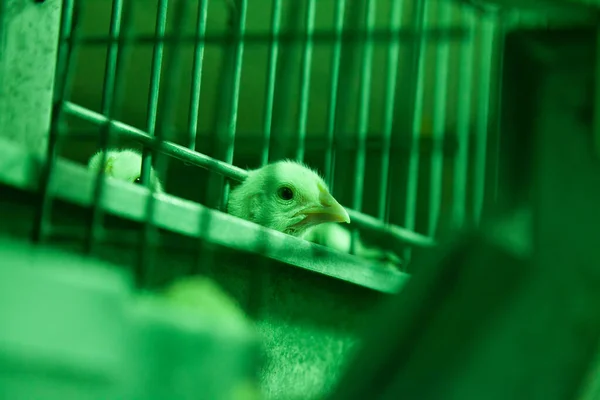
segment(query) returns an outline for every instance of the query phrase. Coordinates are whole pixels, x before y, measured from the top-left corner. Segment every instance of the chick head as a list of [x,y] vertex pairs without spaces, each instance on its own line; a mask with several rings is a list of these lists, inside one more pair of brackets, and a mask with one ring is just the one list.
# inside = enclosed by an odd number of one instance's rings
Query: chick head
[[[103,170],[107,175],[120,180],[134,183],[141,184],[141,176],[142,156],[138,151],[127,149],[122,150],[109,150],[107,154],[106,161],[101,169],[102,154],[102,150],[91,157],[88,163],[88,168],[93,171]],[[163,190],[162,185],[153,168],[150,169],[150,181],[156,191],[161,193]]]
[[261,168],[250,171],[247,179],[231,192],[228,204],[228,212],[233,215],[256,223],[266,227],[298,237],[302,237],[312,228],[320,224],[330,222],[351,222],[348,213],[334,198],[330,193],[326,184],[317,173],[304,165],[290,160],[284,160],[269,164]]

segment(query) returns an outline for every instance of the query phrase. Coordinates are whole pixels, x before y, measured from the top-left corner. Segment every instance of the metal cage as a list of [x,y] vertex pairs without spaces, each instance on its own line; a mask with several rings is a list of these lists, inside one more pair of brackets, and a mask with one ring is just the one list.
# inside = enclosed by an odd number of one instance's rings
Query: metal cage
[[[500,122],[507,108],[500,99],[506,84],[504,43],[508,33],[524,27],[546,30],[595,23],[596,9],[576,2],[512,4],[508,1],[392,0],[305,0],[299,1],[209,0],[60,0],[0,2],[0,175],[3,221],[1,231],[34,243],[100,259],[132,275],[137,291],[156,290],[183,276],[207,276],[222,285],[258,326],[268,359],[259,374],[265,399],[321,398],[331,393],[357,345],[365,320],[384,299],[397,292],[420,270],[419,258],[436,251],[439,242],[469,228],[479,229],[521,197],[516,166],[525,159],[511,156],[521,139],[505,135]],[[352,244],[348,254],[284,234],[226,215],[230,187],[246,179],[247,171],[286,157],[306,163],[320,170],[336,198],[347,207],[351,220]],[[87,170],[84,164],[95,151],[127,147],[142,151],[140,187]],[[357,239],[398,254],[403,262],[397,269],[354,254]],[[166,193],[159,193],[152,184],[151,167],[164,183]],[[424,294],[415,289],[404,298],[405,303]],[[378,389],[357,383],[356,393]],[[255,360],[240,343],[243,360]],[[176,396],[168,388],[154,396]],[[387,345],[394,341],[387,337],[375,340]],[[160,333],[152,333],[147,350]]]

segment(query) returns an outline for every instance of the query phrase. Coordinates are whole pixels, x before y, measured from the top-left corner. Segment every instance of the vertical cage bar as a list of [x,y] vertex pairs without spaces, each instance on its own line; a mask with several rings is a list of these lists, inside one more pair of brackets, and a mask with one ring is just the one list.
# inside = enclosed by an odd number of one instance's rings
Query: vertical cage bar
[[[411,69],[414,77],[414,91],[410,92],[413,96],[411,123],[411,133],[407,183],[405,216],[404,223],[406,228],[414,231],[416,219],[418,182],[420,154],[420,141],[424,102],[425,63],[426,59],[425,47],[427,42],[423,31],[427,28],[428,18],[428,8],[429,2],[426,0],[418,0],[415,4],[415,15],[413,23],[419,36],[417,40],[412,60],[413,64]],[[411,248],[407,247],[403,252],[403,257],[406,262],[410,261],[412,253]]]
[[491,205],[495,206],[499,200],[500,170],[499,172],[501,142],[500,121],[501,107],[500,96],[503,83],[504,47],[504,43],[506,23],[504,16],[497,13],[494,17],[495,28],[493,38],[493,56],[491,61],[492,65],[490,72],[490,94],[489,115],[488,119],[493,122],[489,126],[489,135],[493,144],[489,148],[490,156],[487,162],[486,175],[486,202],[484,206]]
[[109,36],[112,41],[108,46],[107,56],[105,68],[105,78],[103,82],[101,112],[104,116],[111,110],[114,98],[114,92],[116,89],[115,80],[116,82],[116,72],[118,60],[119,46],[118,41],[121,31],[121,27],[123,7],[123,0],[114,0],[112,3],[112,9],[109,30]]
[[[297,128],[295,116],[293,114],[297,96],[294,89],[300,68],[300,64],[296,58],[299,53],[299,42],[279,42],[275,95],[272,128],[277,134],[271,137],[271,145],[269,151],[269,160],[273,161],[288,157],[290,149],[294,143],[293,131]],[[302,29],[303,19],[299,18],[298,8],[308,0],[298,0],[294,2],[281,1],[286,13],[283,25],[286,34],[294,36],[300,35]]]
[[41,197],[34,219],[32,234],[32,240],[38,243],[42,242],[49,230],[51,223],[52,200],[51,187],[53,173],[61,137],[60,132],[64,114],[63,109],[64,101],[68,98],[72,82],[76,47],[80,27],[81,3],[74,0],[63,0],[60,21],[61,19],[55,78],[55,84],[53,96],[53,105],[46,159],[41,173],[39,190]]
[[[150,136],[155,136],[160,91],[161,74],[164,50],[164,41],[158,39],[154,44],[152,59],[150,84],[149,89],[149,97],[147,111],[146,130]],[[155,25],[155,38],[161,38],[165,36],[168,13],[169,0],[159,0],[158,9]],[[150,173],[152,166],[153,152],[149,148],[144,148],[142,157],[141,176],[142,184],[151,189]]]
[[[396,90],[398,74],[400,47],[399,39],[394,37],[391,41],[388,48],[386,74],[384,120],[382,135],[381,168],[378,203],[378,218],[382,221],[386,219],[388,200],[389,192],[388,194],[389,173],[391,157],[391,144],[396,95]],[[389,24],[391,30],[400,30],[402,21],[403,2],[400,0],[393,0]]]
[[[229,164],[233,162],[238,107],[243,58],[244,43],[242,37],[245,31],[245,24],[247,5],[247,0],[237,0],[234,22],[228,36],[228,41],[224,49],[225,55],[219,78],[221,87],[218,97],[218,112],[215,119],[215,134],[213,142],[216,146],[217,158]],[[220,175],[214,173],[210,175],[207,187],[208,205],[221,210],[225,210],[227,205],[229,192],[230,182]]]
[[335,155],[335,145],[336,117],[338,88],[339,84],[342,44],[341,37],[344,27],[344,20],[345,0],[338,0],[335,2],[334,19],[334,24],[335,40],[333,44],[333,50],[330,74],[330,81],[327,117],[326,150],[325,156],[324,175],[328,184],[333,188],[334,177]]
[[[359,112],[356,108],[359,104],[357,100],[360,82],[358,88],[355,84],[361,80],[361,59],[363,47],[363,43],[359,41],[344,41],[342,48],[342,58],[340,64],[340,72],[336,105],[334,141],[335,149],[334,157],[336,166],[341,165],[346,166],[355,164],[355,158],[352,145],[356,138],[356,126],[352,125],[354,114]],[[345,33],[359,32],[365,24],[365,16],[367,12],[367,0],[357,0],[346,3],[346,18],[344,30]],[[350,202],[353,201],[353,177],[348,174],[338,174],[331,182],[331,191],[339,198]]]
[[[429,210],[428,230],[427,234],[431,237],[435,237],[440,216],[443,176],[444,152],[444,144],[446,124],[446,114],[448,90],[448,79],[449,59],[450,55],[448,37],[442,36],[441,41],[437,43],[436,62],[434,85],[433,128],[433,142],[431,164]],[[452,16],[449,3],[441,1],[437,3],[436,7],[437,23],[443,29],[448,28],[452,20]]]
[[[266,95],[264,112],[263,117],[263,128],[262,143],[261,160],[260,165],[263,166],[267,164],[269,159],[270,142],[272,129],[273,113],[277,68],[277,64],[279,52],[279,42],[276,40],[271,40],[269,44],[268,63],[267,70]],[[280,34],[281,26],[282,0],[273,0],[270,28],[270,34],[274,37]]]
[[[226,149],[225,156],[223,160],[229,164],[233,164],[235,138],[237,125],[237,114],[239,102],[240,85],[242,70],[244,43],[241,37],[245,34],[245,27],[247,7],[247,0],[239,0],[238,5],[238,25],[234,37],[236,42],[232,70],[233,73],[231,85],[231,93],[228,106],[229,114],[227,119],[226,132]],[[225,211],[228,201],[230,183],[227,179],[223,188],[220,207]]]
[[[424,114],[424,97],[425,69],[426,55],[424,49],[427,44],[422,28],[420,31],[421,36],[418,40],[421,47],[416,56],[417,59],[416,76],[415,100],[412,120],[411,137],[407,186],[407,200],[405,214],[405,227],[410,230],[414,230],[416,220],[417,198],[420,155],[420,140],[423,116]],[[427,28],[428,21],[429,1],[423,0],[423,13],[421,23],[421,27]],[[417,13],[417,18],[421,17]]]
[[[0,44],[5,43],[6,29],[7,22],[6,21],[5,2],[0,0]],[[0,85],[4,85],[4,68],[0,64]],[[5,49],[3,45],[0,45],[0,60],[5,59]]]
[[[364,179],[366,164],[366,141],[368,132],[371,90],[373,47],[372,33],[375,27],[375,1],[371,0],[366,0],[365,27],[366,35],[362,57],[362,62],[360,76],[359,90],[357,146],[356,155],[356,164],[353,199],[353,209],[360,212],[362,209],[364,185]],[[353,230],[352,234],[351,249],[351,253],[355,254],[356,242],[359,234],[358,230]]]
[[594,69],[595,73],[593,78],[594,80],[594,94],[592,110],[593,110],[593,124],[596,153],[600,157],[600,26],[598,26],[596,34],[596,44],[595,48],[596,54],[595,60],[596,64]]
[[306,0],[305,21],[305,27],[307,39],[303,46],[301,66],[300,97],[300,108],[298,116],[298,132],[296,154],[296,161],[304,161],[305,148],[306,130],[307,123],[310,88],[310,82],[313,48],[312,37],[314,29],[315,11],[315,0]]
[[[157,149],[162,150],[163,142],[171,136],[177,97],[177,82],[180,75],[180,68],[182,27],[186,26],[187,16],[187,1],[176,1],[173,22],[174,27],[172,54],[166,59],[164,73],[164,91],[160,97],[160,102],[155,105],[153,124],[156,129],[154,130],[155,143],[150,150],[151,156],[155,159],[156,171],[157,175],[164,176],[168,159],[166,155],[157,153]],[[155,192],[156,186],[149,184],[150,195],[146,199],[145,215],[136,266],[136,276],[138,285],[154,283],[153,278],[155,270],[155,262],[154,251],[159,240],[159,233],[154,221],[154,213],[156,201]],[[163,42],[166,28],[160,31],[157,25],[157,32],[156,37],[159,42]],[[166,11],[162,14],[158,14],[165,19],[156,18],[161,21],[161,27],[166,27]],[[158,76],[156,81],[158,86],[160,81]],[[162,63],[157,61],[158,69]],[[150,245],[155,246],[150,249]]]
[[467,201],[470,132],[473,80],[472,73],[473,75],[474,54],[475,22],[473,12],[464,5],[460,11],[462,25],[468,30],[469,41],[461,43],[461,47],[458,60],[459,70],[457,97],[458,106],[457,109],[457,136],[458,146],[457,153],[454,164],[453,205],[452,204],[453,228],[458,229],[463,227],[466,219]]
[[479,224],[483,210],[485,194],[486,176],[486,160],[487,146],[490,91],[492,61],[493,51],[495,23],[490,17],[483,15],[479,21],[478,26],[479,35],[481,39],[480,64],[480,78],[478,84],[478,112],[476,122],[476,140],[474,166],[474,196],[473,209],[474,223]]
[[188,140],[187,147],[193,150],[196,150],[196,143],[201,93],[202,74],[205,45],[203,37],[206,31],[206,27],[208,0],[200,0],[198,6],[197,18],[195,31],[196,39],[194,46],[194,54],[192,70],[192,75],[190,103],[188,122]]
[[[204,54],[205,43],[205,39],[200,37],[206,33],[206,29],[208,0],[201,0],[198,6],[195,47],[193,71],[192,97],[192,103],[190,107],[189,132],[189,146],[192,150],[196,150],[196,139],[200,100],[200,96],[202,72],[202,66]],[[207,266],[214,265],[214,255],[212,251],[206,251],[205,243],[201,237],[197,247],[195,266],[195,271],[191,271],[192,273],[202,271],[206,271]],[[199,220],[200,232],[206,232],[210,227],[212,220],[210,215],[207,215]],[[233,12],[235,7],[234,2],[228,2],[230,11]]]
[[[122,92],[117,86],[123,82],[118,82],[118,73],[117,69],[122,68],[123,63],[121,59],[122,48],[121,47],[121,30],[123,14],[123,0],[115,0],[112,4],[111,18],[109,28],[109,36],[112,40],[108,47],[102,93],[101,112],[106,118],[107,122],[100,127],[99,147],[102,152],[100,166],[105,166],[108,159],[108,150],[112,141],[112,126],[111,122],[117,103],[117,91]],[[84,240],[84,252],[89,253],[93,252],[96,241],[102,234],[103,213],[101,205],[101,201],[104,190],[106,176],[105,175],[105,167],[98,168],[95,182],[93,196],[92,213]]]

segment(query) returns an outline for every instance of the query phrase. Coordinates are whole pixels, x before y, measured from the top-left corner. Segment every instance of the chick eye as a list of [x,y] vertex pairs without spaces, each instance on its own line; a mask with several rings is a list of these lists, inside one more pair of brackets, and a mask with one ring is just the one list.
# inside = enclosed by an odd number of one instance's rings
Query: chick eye
[[289,200],[293,199],[294,195],[294,193],[292,189],[286,186],[283,186],[278,189],[277,194],[280,199],[285,200]]
[[134,182],[136,184],[141,184],[141,178],[139,177],[135,179]]

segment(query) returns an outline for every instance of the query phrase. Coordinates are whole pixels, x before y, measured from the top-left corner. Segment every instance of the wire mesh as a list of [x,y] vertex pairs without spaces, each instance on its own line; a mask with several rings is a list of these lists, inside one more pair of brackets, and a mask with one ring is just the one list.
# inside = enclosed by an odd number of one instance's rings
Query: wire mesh
[[[126,41],[132,48],[151,45],[147,109],[141,114],[145,123],[137,124],[121,110],[117,119],[110,107],[117,90],[127,90],[116,82],[122,44],[123,9],[131,4],[133,17],[141,12],[135,1],[119,0],[112,3],[111,22],[105,35],[89,30],[75,38],[64,33],[62,53],[71,42],[86,48],[106,48],[106,66],[99,109],[81,104],[66,94],[57,103],[69,116],[110,130],[110,135],[100,134],[100,150],[128,140],[142,145],[141,183],[152,190],[150,177],[152,164],[166,183],[173,176],[161,154],[204,169],[209,173],[198,185],[206,192],[204,204],[220,210],[227,210],[229,184],[245,180],[246,170],[233,165],[235,154],[248,154],[256,148],[257,167],[287,155],[320,167],[336,198],[353,207],[349,211],[352,221],[351,253],[355,253],[359,231],[387,239],[381,245],[404,248],[405,263],[410,260],[411,248],[433,246],[439,225],[452,218],[455,229],[463,226],[469,214],[480,214],[486,185],[486,141],[490,80],[489,54],[494,48],[492,25],[485,29],[469,10],[460,9],[451,3],[424,1],[413,2],[372,0],[350,6],[344,2],[332,2],[324,18],[325,6],[312,0],[303,3],[302,22],[294,21],[295,11],[279,0],[271,1],[271,13],[263,13],[260,21],[267,27],[256,30],[257,17],[247,10],[255,5],[244,0],[225,10],[229,23],[219,31],[211,23],[212,7],[206,0],[194,5],[195,23],[173,22],[182,29],[167,29],[172,7],[182,7],[190,15],[190,2],[159,0],[152,34],[134,29]],[[254,69],[253,61],[243,48],[260,45],[266,48],[262,90],[258,129],[250,131],[246,116],[254,100],[241,95],[242,76]],[[156,195],[148,199],[146,220],[139,250],[138,274],[151,263],[149,248],[159,238],[151,221]],[[179,107],[180,72],[168,73],[166,63],[177,69],[176,52],[190,58],[190,67],[187,107]],[[96,202],[86,249],[91,252],[94,240],[103,236],[101,207]],[[453,43],[460,43],[460,73],[453,76],[450,59],[457,51]],[[211,57],[213,47],[221,50],[221,65],[215,70]],[[316,58],[315,46],[326,46],[330,59]],[[287,56],[295,45],[300,49],[297,67]],[[406,190],[399,190],[398,174],[406,175]],[[474,177],[468,176],[468,164],[475,153]],[[448,156],[449,142],[456,141],[456,152]],[[385,44],[385,61],[381,58],[377,43]],[[200,129],[209,119],[213,121],[208,133]],[[479,28],[490,35],[474,40]],[[472,98],[477,100],[478,117],[473,113]],[[311,105],[321,95],[323,108]],[[412,126],[408,135],[401,129],[407,122]],[[102,198],[101,183],[93,196]],[[168,184],[169,191],[177,194],[177,186]],[[318,119],[322,118],[321,131],[315,131]],[[471,72],[476,70],[479,81],[475,84]],[[453,185],[451,200],[447,195],[448,185]],[[372,115],[379,105],[381,119]],[[407,166],[394,171],[399,160]],[[428,49],[435,49],[435,64]],[[411,75],[408,88],[402,80]],[[477,146],[470,146],[475,133]],[[449,168],[448,157],[452,158],[454,166]],[[215,94],[216,102],[206,103]],[[383,64],[385,74],[377,74]],[[65,75],[73,80],[73,70]],[[206,138],[210,145],[200,147]],[[455,106],[450,98],[460,99]],[[131,76],[131,68],[123,73]]]

